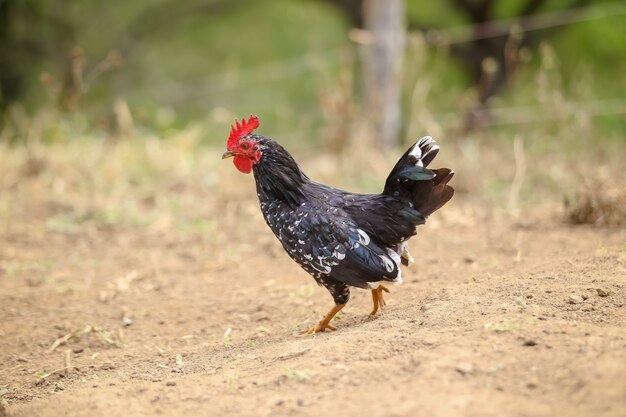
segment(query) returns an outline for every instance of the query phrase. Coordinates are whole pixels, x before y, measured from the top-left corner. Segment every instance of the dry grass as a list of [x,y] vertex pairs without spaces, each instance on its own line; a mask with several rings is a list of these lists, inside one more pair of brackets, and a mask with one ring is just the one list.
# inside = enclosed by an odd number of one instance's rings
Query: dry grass
[[[136,227],[153,231],[196,232],[215,232],[215,242],[227,242],[232,237],[220,234],[221,228],[216,228],[216,219],[236,230],[246,226],[248,216],[258,216],[258,208],[241,202],[247,201],[254,192],[252,178],[240,175],[231,164],[220,159],[222,149],[201,145],[202,131],[188,128],[164,140],[149,136],[114,143],[92,138],[50,145],[0,146],[3,162],[0,166],[0,217],[8,222],[23,215],[25,210],[40,213],[46,220],[47,230],[72,234],[82,230],[106,227]],[[568,202],[567,217],[569,222],[620,226],[624,220],[624,184],[604,178],[618,178],[625,165],[619,157],[625,148],[616,142],[609,149],[595,155],[587,148],[581,148],[584,159],[575,154],[563,154],[551,149],[543,150],[531,135],[539,136],[540,132],[531,132],[523,150],[518,149],[515,157],[512,142],[497,136],[475,136],[459,141],[439,138],[442,149],[435,165],[452,167],[457,173],[453,183],[458,192],[516,218],[535,207],[550,205],[555,215],[559,217],[559,206],[565,197],[574,194],[580,187],[580,173],[591,165],[595,170],[586,173],[584,189]],[[338,155],[305,153],[302,149],[295,149],[294,156],[313,179],[356,192],[378,192],[401,150],[385,153],[353,141]],[[525,158],[527,167],[520,177],[513,159]]]
[[[47,228],[65,233],[75,233],[84,228],[105,227],[137,227],[159,230],[217,232],[217,241],[228,242],[230,236],[219,236],[215,219],[236,229],[246,225],[246,218],[259,210],[238,204],[252,196],[251,182],[237,173],[229,163],[220,160],[222,145],[218,138],[226,139],[229,122],[237,116],[229,109],[216,107],[208,118],[180,131],[169,131],[162,138],[136,129],[127,135],[114,138],[101,131],[91,133],[87,117],[79,113],[69,117],[47,107],[30,116],[17,105],[8,113],[6,126],[0,132],[0,220],[18,216],[23,208],[40,210],[48,219]],[[623,156],[626,148],[620,128],[622,122],[618,112],[601,120],[593,109],[569,105],[576,102],[595,102],[594,91],[567,91],[555,51],[546,44],[541,49],[539,67],[522,90],[513,85],[511,95],[493,99],[491,126],[465,135],[458,130],[465,113],[476,106],[477,91],[451,91],[449,95],[439,95],[441,77],[429,69],[425,41],[411,37],[407,62],[417,79],[407,79],[406,139],[409,143],[426,134],[433,135],[443,148],[435,164],[453,168],[457,174],[453,184],[458,194],[466,194],[498,211],[519,218],[534,207],[551,205],[556,217],[563,198],[580,190],[581,181],[586,185],[577,197],[569,200],[568,218],[571,223],[621,224],[624,183],[606,178],[622,178],[626,167]],[[404,148],[382,153],[374,145],[367,113],[358,102],[351,77],[354,57],[349,53],[343,57],[337,74],[313,64],[320,87],[318,97],[326,126],[310,126],[295,132],[272,131],[265,124],[259,131],[283,143],[313,179],[353,191],[378,192],[387,174]],[[46,207],[28,207],[28,201],[47,201]],[[21,145],[12,147],[5,145],[12,140]],[[205,146],[206,139],[212,138],[214,145]]]
[[591,224],[601,226],[622,226],[626,225],[626,187],[623,183],[621,186],[610,183],[597,181],[594,186],[586,185],[578,192],[574,198],[565,200],[566,217],[568,222],[572,224]]

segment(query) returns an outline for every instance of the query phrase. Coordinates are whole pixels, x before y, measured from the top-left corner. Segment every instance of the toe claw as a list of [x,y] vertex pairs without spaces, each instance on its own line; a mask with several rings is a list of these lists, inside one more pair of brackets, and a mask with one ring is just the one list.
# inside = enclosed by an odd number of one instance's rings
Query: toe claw
[[301,334],[300,336],[307,336],[312,335],[318,332],[322,332],[327,329],[333,331],[337,329],[329,323],[335,316],[345,305],[345,304],[336,305],[324,318],[324,319],[312,327],[307,331]]
[[329,324],[319,323],[312,327],[307,331],[301,334],[300,336],[305,336],[314,335],[314,334],[319,332],[323,332],[326,330],[335,331],[336,329],[335,327]]

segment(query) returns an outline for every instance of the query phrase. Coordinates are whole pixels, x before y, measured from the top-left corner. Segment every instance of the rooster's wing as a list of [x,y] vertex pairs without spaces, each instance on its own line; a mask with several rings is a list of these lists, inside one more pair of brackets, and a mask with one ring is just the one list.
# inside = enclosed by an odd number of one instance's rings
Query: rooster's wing
[[314,207],[309,203],[305,203],[292,213],[292,221],[284,222],[278,233],[278,237],[288,254],[305,269],[314,275],[326,275],[352,286],[369,289],[368,283],[383,281],[398,281],[402,276],[399,268],[400,258],[392,249],[384,249],[365,231],[359,228],[355,222],[342,210],[333,206]]

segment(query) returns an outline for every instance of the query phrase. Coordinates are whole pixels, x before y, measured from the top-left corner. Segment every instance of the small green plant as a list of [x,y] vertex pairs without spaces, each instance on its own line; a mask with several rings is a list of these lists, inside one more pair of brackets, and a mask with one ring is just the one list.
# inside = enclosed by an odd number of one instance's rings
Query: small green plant
[[227,346],[231,345],[232,341],[232,335],[231,337],[232,328],[228,328],[225,332],[222,338],[222,344],[223,346]]
[[46,371],[42,369],[35,374],[35,381],[36,385],[38,385],[46,379],[49,375]]
[[306,370],[298,370],[291,368],[287,366],[282,366],[281,369],[286,376],[290,379],[299,382],[305,382],[311,379],[310,371],[305,369]]
[[[20,270],[20,266],[15,263],[11,262],[3,262],[0,266],[5,276],[11,278],[15,276]],[[626,246],[625,244],[625,248],[626,250]]]
[[175,358],[175,362],[178,367],[182,366],[184,362],[183,356],[181,354],[177,354]]
[[112,345],[118,348],[123,348],[124,344],[122,340],[112,334],[112,332],[102,328],[97,327],[93,327],[93,330],[100,340],[107,344]]
[[310,284],[306,284],[298,287],[298,289],[289,293],[290,298],[291,297],[298,298],[308,298],[312,297],[315,293],[316,289],[314,285]]

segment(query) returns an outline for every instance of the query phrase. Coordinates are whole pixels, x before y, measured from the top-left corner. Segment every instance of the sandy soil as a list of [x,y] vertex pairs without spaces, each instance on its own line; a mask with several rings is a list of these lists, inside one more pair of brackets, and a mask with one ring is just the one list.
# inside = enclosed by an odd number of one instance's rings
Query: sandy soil
[[233,225],[230,217],[210,231],[173,232],[158,221],[148,228],[90,226],[64,231],[50,225],[51,216],[64,208],[34,200],[3,225],[0,235],[0,391],[4,409],[0,415],[22,416],[237,415],[506,416],[622,416],[626,414],[626,261],[625,230],[566,226],[551,212],[516,222],[476,211],[476,205],[459,197],[428,224],[410,244],[417,262],[405,270],[406,284],[393,288],[383,313],[371,320],[370,294],[354,289],[352,300],[336,321],[338,331],[302,338],[296,336],[321,317],[331,305],[331,297],[285,255],[263,223],[253,200],[246,197],[237,209],[252,216],[243,229],[232,233],[239,245],[224,245],[217,232]]

